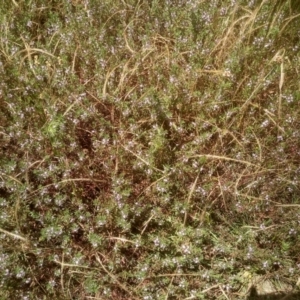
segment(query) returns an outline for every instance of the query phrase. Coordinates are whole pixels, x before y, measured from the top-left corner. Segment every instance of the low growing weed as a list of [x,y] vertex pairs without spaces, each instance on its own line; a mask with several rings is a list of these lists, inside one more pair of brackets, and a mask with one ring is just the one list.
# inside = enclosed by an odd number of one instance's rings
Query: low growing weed
[[260,276],[295,284],[300,273],[299,248],[300,147],[299,114],[299,7],[292,0],[288,1],[54,1],[40,1],[7,1],[0,9],[1,24],[0,49],[0,136],[0,248],[0,298],[42,299],[241,299],[246,296],[251,277]]

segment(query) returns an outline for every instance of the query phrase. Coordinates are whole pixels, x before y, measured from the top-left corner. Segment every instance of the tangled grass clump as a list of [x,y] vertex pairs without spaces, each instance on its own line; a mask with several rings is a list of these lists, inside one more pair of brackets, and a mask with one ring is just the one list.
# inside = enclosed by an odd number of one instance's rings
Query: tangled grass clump
[[55,1],[49,2],[41,1],[9,1],[0,8],[1,25],[0,48],[0,262],[0,299],[244,299],[249,291],[250,279],[258,276],[295,285],[300,274],[299,241],[300,154],[299,63],[299,8],[294,1],[119,1]]

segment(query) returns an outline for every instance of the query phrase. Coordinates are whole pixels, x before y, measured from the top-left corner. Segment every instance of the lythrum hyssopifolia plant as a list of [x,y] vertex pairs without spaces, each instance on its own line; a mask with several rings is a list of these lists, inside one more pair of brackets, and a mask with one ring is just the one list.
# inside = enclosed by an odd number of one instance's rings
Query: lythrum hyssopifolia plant
[[242,299],[246,296],[250,278],[262,277],[295,284],[300,273],[299,258],[300,137],[299,82],[299,10],[294,1],[76,1],[7,1],[0,8],[0,247],[0,299]]

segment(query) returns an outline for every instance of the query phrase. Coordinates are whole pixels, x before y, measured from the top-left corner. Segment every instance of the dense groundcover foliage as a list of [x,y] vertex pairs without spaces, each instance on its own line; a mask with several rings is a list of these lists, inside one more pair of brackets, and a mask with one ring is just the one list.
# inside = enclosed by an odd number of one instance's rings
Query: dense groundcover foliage
[[0,9],[0,250],[0,297],[7,299],[244,299],[252,277],[257,275],[277,281],[295,284],[300,273],[299,241],[300,205],[300,125],[299,86],[300,10],[295,1],[243,1],[225,0],[196,1],[90,0],[58,1],[33,0],[29,1],[2,1]]

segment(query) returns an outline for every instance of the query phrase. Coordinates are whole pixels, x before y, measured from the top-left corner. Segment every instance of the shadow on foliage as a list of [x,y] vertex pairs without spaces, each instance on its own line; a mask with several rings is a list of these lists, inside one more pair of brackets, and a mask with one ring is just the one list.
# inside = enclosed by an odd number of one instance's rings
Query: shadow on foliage
[[258,295],[256,288],[253,287],[250,292],[250,294],[246,300],[296,300],[300,299],[300,291],[296,292],[284,293],[271,293],[263,295]]

